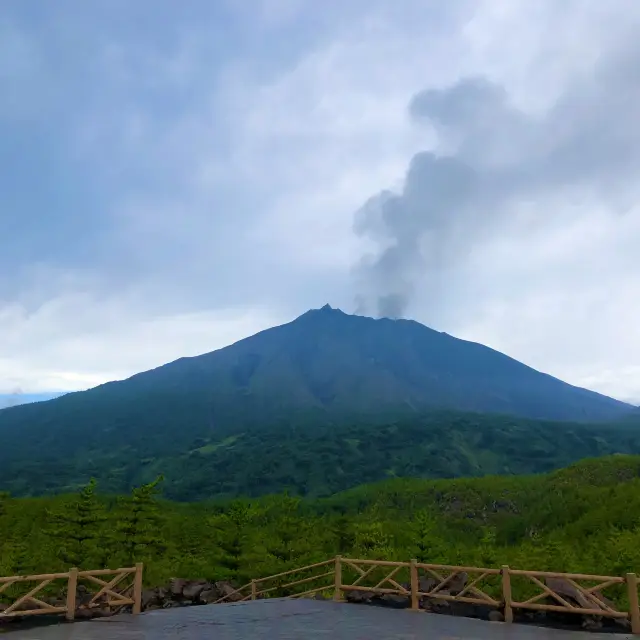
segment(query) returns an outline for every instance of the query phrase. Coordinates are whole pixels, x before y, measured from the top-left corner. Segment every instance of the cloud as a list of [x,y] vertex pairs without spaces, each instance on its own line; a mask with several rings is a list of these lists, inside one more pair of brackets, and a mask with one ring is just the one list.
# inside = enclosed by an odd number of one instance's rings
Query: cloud
[[[558,210],[578,197],[586,206],[603,205],[614,215],[630,214],[639,192],[635,178],[640,168],[640,123],[635,106],[640,95],[640,47],[636,36],[607,50],[589,76],[573,80],[543,115],[531,115],[509,103],[508,89],[483,77],[466,77],[443,89],[429,89],[415,95],[408,106],[412,119],[435,128],[440,138],[436,150],[417,153],[410,163],[401,193],[383,192],[369,200],[356,216],[356,232],[370,236],[381,246],[376,258],[362,264],[358,275],[378,299],[378,314],[388,315],[390,299],[394,301],[393,315],[404,314],[420,281],[433,285],[450,279],[450,270],[474,248],[503,233],[509,225],[552,227],[564,221]],[[531,216],[520,222],[514,215],[521,203],[544,203],[555,196],[555,208],[536,207]],[[430,303],[438,307],[440,297],[433,295]]]
[[[468,338],[484,342],[565,379],[632,401],[640,401],[640,378],[633,359],[640,354],[640,339],[633,319],[640,309],[632,293],[640,280],[636,248],[640,235],[637,176],[640,165],[640,122],[635,108],[640,92],[640,59],[638,11],[631,11],[621,20],[621,5],[616,4],[606,16],[597,11],[587,21],[590,49],[581,68],[570,55],[574,42],[564,52],[550,33],[551,51],[567,63],[568,73],[549,67],[550,75],[565,78],[552,86],[542,100],[531,101],[506,70],[488,75],[464,75],[449,84],[417,92],[408,103],[408,118],[437,135],[437,142],[412,157],[401,189],[381,192],[368,199],[355,215],[354,230],[372,241],[376,248],[355,267],[360,307],[381,315],[401,316],[407,313]],[[546,59],[545,46],[539,46],[538,58]],[[578,31],[585,29],[585,21],[579,21]]]
[[169,361],[223,347],[254,333],[288,320],[277,316],[268,309],[250,308],[237,308],[166,315],[159,315],[145,305],[116,294],[110,298],[88,294],[71,294],[59,297],[43,305],[33,314],[18,305],[6,307],[0,315],[0,330],[2,349],[0,361],[0,394],[10,394],[26,388],[31,392],[66,391],[88,388],[109,380],[122,379],[137,371],[150,369]]
[[[640,12],[626,2],[554,1],[501,0],[441,2],[326,2],[311,8],[297,0],[260,0],[250,3],[195,1],[184,7],[169,1],[70,2],[38,6],[15,2],[0,23],[0,77],[11,90],[0,94],[0,352],[0,392],[78,389],[213,348],[327,302],[352,311],[355,292],[366,305],[379,295],[387,315],[410,313],[419,320],[488,343],[573,382],[588,380],[612,393],[640,395],[640,380],[633,370],[640,348],[631,328],[630,288],[638,274],[634,256],[634,186],[628,178],[636,159],[634,38]],[[579,318],[578,309],[592,315],[592,324]]]

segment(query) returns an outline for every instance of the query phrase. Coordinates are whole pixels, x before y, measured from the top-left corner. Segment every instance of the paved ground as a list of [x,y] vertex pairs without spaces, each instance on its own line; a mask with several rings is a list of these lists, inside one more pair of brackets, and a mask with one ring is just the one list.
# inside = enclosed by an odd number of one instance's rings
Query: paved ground
[[552,630],[515,624],[509,625],[443,615],[427,614],[313,600],[267,600],[235,604],[193,607],[149,612],[138,616],[125,615],[93,621],[11,632],[2,635],[9,640],[302,640],[612,640],[632,639],[632,635],[604,634]]

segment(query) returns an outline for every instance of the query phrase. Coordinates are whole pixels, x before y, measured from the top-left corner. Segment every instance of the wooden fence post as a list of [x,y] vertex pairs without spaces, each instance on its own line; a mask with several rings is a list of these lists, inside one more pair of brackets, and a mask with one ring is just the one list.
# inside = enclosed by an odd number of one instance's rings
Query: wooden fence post
[[410,574],[411,596],[411,609],[415,611],[419,610],[419,595],[418,597],[419,587],[417,560],[415,559],[411,559],[410,564]]
[[335,564],[334,587],[334,594],[333,601],[342,601],[342,563],[341,556],[339,555],[335,557]]
[[628,592],[629,606],[629,614],[632,633],[636,635],[640,635],[640,609],[638,597],[638,579],[635,573],[626,573],[626,580]]
[[251,579],[251,600],[256,600],[257,598],[257,585],[255,579]]
[[143,575],[143,563],[136,563],[135,568],[133,591],[133,599],[134,601],[132,613],[137,615],[141,613],[142,607],[142,597]]
[[78,576],[78,568],[73,568],[69,570],[68,581],[66,603],[66,611],[65,616],[68,621],[73,621],[75,617]]
[[512,623],[513,621],[512,596],[509,565],[502,565],[501,569],[503,598],[504,602],[504,619],[506,623]]

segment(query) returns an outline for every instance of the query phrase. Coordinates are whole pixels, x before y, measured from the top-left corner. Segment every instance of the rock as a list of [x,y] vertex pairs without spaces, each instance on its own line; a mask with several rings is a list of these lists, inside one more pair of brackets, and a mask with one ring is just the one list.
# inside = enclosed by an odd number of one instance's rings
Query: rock
[[[1,629],[3,625],[8,624],[15,623],[18,619],[18,617],[10,617],[8,618],[0,618],[0,629]],[[4,612],[9,606],[10,605],[4,605],[6,604],[0,602],[0,614]]]
[[108,606],[96,607],[83,607],[76,609],[74,616],[76,620],[87,620],[102,617],[109,617],[116,614],[116,612]]
[[237,589],[231,583],[224,581],[216,581],[213,586],[220,594],[220,598],[226,597],[226,602],[236,602],[242,600],[245,596],[239,593],[233,593]]
[[141,606],[142,610],[149,610],[161,608],[164,600],[159,593],[159,589],[146,589],[148,590],[143,590],[141,598]]
[[379,597],[375,599],[375,604],[392,608],[398,608],[402,609],[408,607],[410,603],[409,597],[400,595],[392,594],[384,594]]
[[45,600],[45,601],[52,606],[57,607],[65,607],[66,605],[66,598],[52,598]]
[[423,610],[428,612],[432,612],[432,603],[429,599],[425,598],[420,598],[419,601],[419,608]]
[[[581,607],[590,609],[596,606],[588,599],[575,587],[569,582],[562,578],[545,578],[545,582],[548,587],[564,599],[569,601],[573,600],[573,604]],[[559,603],[553,599],[549,598],[549,601],[553,600],[553,604],[558,605]]]
[[[469,575],[465,572],[460,572],[445,583],[443,588],[439,589],[433,597],[427,596],[421,596],[419,602],[420,608],[425,610],[442,613],[451,613],[451,606],[448,601],[437,598],[437,594],[446,595],[455,595],[461,592],[465,588]],[[427,576],[420,576],[418,582],[418,588],[420,593],[431,593],[441,582],[433,577]]]
[[583,629],[591,631],[597,631],[602,629],[603,625],[602,618],[599,616],[590,616],[586,615],[588,616],[583,616],[582,625],[581,625]]
[[217,601],[220,597],[219,591],[211,586],[203,590],[199,593],[198,600],[201,604],[211,604]]
[[536,624],[539,626],[544,626],[547,622],[547,612],[543,611],[539,611],[523,610],[515,609],[513,612],[514,617],[514,621],[520,621],[532,624]]
[[373,596],[372,592],[365,592],[354,590],[347,590],[345,594],[345,598],[347,602],[361,604],[370,604]]
[[451,605],[450,601],[442,600],[435,598],[426,598],[429,612],[441,614],[451,614]]
[[419,592],[424,593],[428,593],[436,587],[438,583],[434,578],[426,576],[421,576],[418,581],[418,588]]
[[92,599],[94,595],[86,586],[82,584],[78,584],[76,590],[76,606],[80,607],[88,605]]
[[80,608],[75,611],[74,618],[77,620],[87,620],[93,618],[93,610],[85,608]]
[[[545,582],[547,586],[565,600],[574,606],[589,609],[605,608],[605,606],[615,608],[612,602],[601,593],[597,591],[592,592],[592,598],[588,597],[566,579],[562,578],[546,578]],[[583,615],[581,624],[582,628],[589,630],[600,630],[604,625],[602,616]],[[549,617],[569,620],[571,618],[575,620],[576,613],[567,612],[566,614],[558,612],[550,612]],[[625,619],[614,619],[611,624],[617,624],[625,628],[629,629],[629,622]],[[548,596],[547,602],[556,605],[561,604],[554,599]],[[611,622],[607,617],[607,623]]]
[[194,580],[188,580],[174,577],[166,588],[146,589],[142,595],[142,610],[149,610],[182,606],[212,604],[225,597],[225,602],[236,602],[242,600],[247,594],[235,593],[236,588],[233,584],[226,581],[219,581],[212,584],[204,579]]
[[461,572],[454,576],[446,583],[445,587],[448,592],[452,595],[456,595],[463,591],[467,583],[468,578],[468,574],[465,572]]
[[489,614],[487,619],[491,622],[502,622],[504,621],[504,617],[502,613],[501,612],[496,610],[492,610]]
[[182,596],[183,589],[187,586],[188,581],[184,579],[176,578],[171,578],[169,585],[169,591],[173,597],[178,597]]
[[615,618],[613,619],[612,620],[614,625],[616,625],[623,628],[624,630],[629,631],[631,628],[631,624],[628,618]]
[[200,594],[205,590],[211,588],[211,584],[203,580],[195,581],[189,582],[183,587],[182,594],[183,597],[194,602],[198,601]]

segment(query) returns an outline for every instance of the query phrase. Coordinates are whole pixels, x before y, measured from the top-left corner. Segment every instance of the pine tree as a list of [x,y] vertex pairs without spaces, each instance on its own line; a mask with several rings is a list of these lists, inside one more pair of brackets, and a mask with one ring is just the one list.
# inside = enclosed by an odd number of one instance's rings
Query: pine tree
[[414,511],[412,524],[414,540],[414,557],[421,563],[427,563],[434,562],[435,543],[434,538],[434,525],[430,514],[424,510]]
[[478,547],[481,566],[493,566],[500,563],[499,555],[496,544],[496,531],[494,527],[487,527],[484,531]]
[[353,548],[355,544],[354,536],[349,519],[347,516],[341,514],[334,519],[332,530],[335,537],[335,549],[337,553],[341,555],[348,554]]
[[32,555],[28,546],[23,540],[17,539],[11,539],[3,546],[2,553],[4,564],[8,565],[9,571],[9,575],[29,575],[34,568]]
[[386,559],[391,557],[394,546],[392,536],[387,532],[384,521],[376,519],[377,514],[371,516],[354,523],[354,542],[355,550],[359,557],[381,559]]
[[224,512],[214,515],[208,521],[211,536],[216,546],[215,558],[216,566],[220,568],[220,578],[227,579],[235,578],[242,563],[242,557],[247,546],[247,530],[251,517],[251,508],[241,501],[233,501]]
[[49,522],[48,533],[57,543],[57,556],[66,566],[90,569],[104,564],[106,560],[107,550],[104,543],[104,523],[108,520],[105,507],[96,494],[97,482],[92,478],[74,499],[65,503],[56,510],[47,510],[47,518]]
[[163,479],[161,475],[152,482],[133,489],[130,496],[119,500],[117,531],[117,536],[119,544],[125,559],[129,564],[146,559],[156,557],[165,551],[167,547],[162,534],[161,527],[163,520],[157,498],[159,491],[159,485]]
[[268,514],[275,526],[270,527],[272,534],[268,539],[270,544],[268,546],[269,552],[281,562],[287,564],[295,558],[295,545],[303,536],[301,529],[303,523],[297,513],[301,502],[299,498],[290,496],[286,493],[272,498]]

